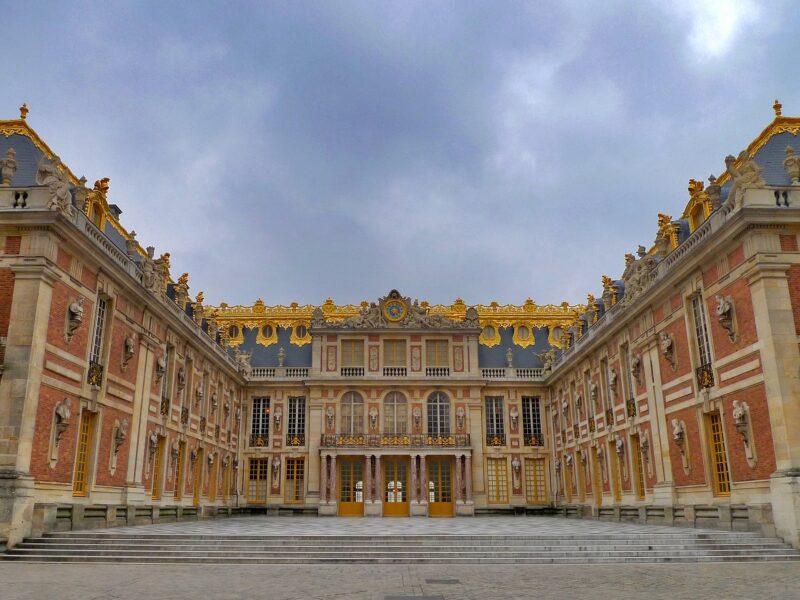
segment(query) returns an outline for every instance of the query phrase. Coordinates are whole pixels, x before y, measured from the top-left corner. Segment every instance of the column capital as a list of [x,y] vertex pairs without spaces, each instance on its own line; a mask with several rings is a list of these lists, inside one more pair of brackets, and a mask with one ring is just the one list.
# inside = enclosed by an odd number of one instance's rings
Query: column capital
[[40,260],[34,263],[19,264],[11,265],[10,269],[14,274],[15,280],[33,280],[40,279],[51,286],[60,278],[58,272],[53,268],[51,262]]

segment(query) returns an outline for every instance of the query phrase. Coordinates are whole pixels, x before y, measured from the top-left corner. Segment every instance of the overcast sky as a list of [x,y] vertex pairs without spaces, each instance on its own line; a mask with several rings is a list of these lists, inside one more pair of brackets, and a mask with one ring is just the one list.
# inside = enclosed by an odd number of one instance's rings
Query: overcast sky
[[599,293],[601,276],[621,274],[624,254],[653,241],[658,211],[678,217],[687,201],[686,181],[722,172],[724,155],[738,153],[773,119],[772,100],[780,97],[787,115],[800,115],[800,14],[796,2],[732,0],[553,2],[380,2],[234,2],[215,7],[200,2],[68,3],[9,2],[3,12],[2,118],[14,118],[22,101],[30,106],[29,122],[80,177],[111,177],[110,201],[122,207],[122,224],[137,231],[140,243],[171,252],[173,277],[188,270],[192,294],[204,289],[207,303],[251,304],[259,296],[269,303],[373,300],[393,287],[410,296],[442,303],[461,297],[467,302],[584,302],[587,290]]

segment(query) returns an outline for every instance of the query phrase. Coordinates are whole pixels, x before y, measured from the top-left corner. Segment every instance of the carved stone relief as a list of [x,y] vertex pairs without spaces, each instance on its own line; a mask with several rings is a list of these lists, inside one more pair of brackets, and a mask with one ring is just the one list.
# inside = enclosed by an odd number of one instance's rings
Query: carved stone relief
[[71,302],[67,308],[65,334],[65,340],[70,343],[75,333],[82,324],[84,315],[84,304],[85,300],[83,297],[79,297]]
[[756,456],[749,405],[745,401],[734,400],[733,407],[732,416],[736,430],[744,444],[745,454],[748,465],[751,469],[756,467]]
[[728,335],[730,341],[734,342],[736,338],[736,332],[734,314],[734,306],[732,296],[724,297],[718,294],[715,298],[717,303],[716,314],[718,322]]
[[65,397],[62,401],[58,402],[54,408],[49,458],[50,467],[54,468],[58,460],[58,449],[63,435],[69,427],[71,416],[71,401]]
[[677,371],[677,364],[675,354],[675,347],[674,338],[666,332],[662,331],[659,336],[659,345],[661,350],[662,356],[666,359],[673,371]]

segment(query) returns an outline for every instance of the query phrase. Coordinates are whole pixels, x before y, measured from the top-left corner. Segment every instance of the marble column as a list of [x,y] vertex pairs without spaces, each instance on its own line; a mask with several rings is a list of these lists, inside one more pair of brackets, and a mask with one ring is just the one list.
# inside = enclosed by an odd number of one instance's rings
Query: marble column
[[410,462],[410,500],[412,503],[418,501],[418,485],[416,456],[412,454]]
[[364,471],[363,484],[364,502],[366,503],[371,502],[372,498],[372,457],[367,454],[364,458]]
[[464,486],[466,491],[465,496],[466,494],[465,502],[472,502],[472,458],[468,453],[464,458]]
[[425,455],[420,455],[420,472],[419,476],[420,484],[420,503],[427,503],[429,498],[429,486],[427,478],[427,473],[426,466]]
[[374,476],[373,483],[374,485],[373,502],[382,502],[383,496],[382,475],[381,477],[380,455],[374,455]]
[[456,455],[455,460],[455,501],[460,503],[463,499],[461,494],[462,488],[462,479],[461,475],[462,469],[462,458],[460,455]]
[[330,463],[329,482],[330,495],[329,500],[332,498],[335,502],[338,502],[337,485],[337,474],[336,455],[332,455]]
[[327,457],[326,455],[322,455],[320,463],[320,503],[327,503],[329,497],[328,494],[328,486]]

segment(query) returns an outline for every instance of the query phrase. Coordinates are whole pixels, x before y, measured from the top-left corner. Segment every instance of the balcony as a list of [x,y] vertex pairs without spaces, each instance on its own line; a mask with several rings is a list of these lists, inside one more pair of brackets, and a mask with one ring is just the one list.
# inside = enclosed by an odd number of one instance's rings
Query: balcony
[[168,397],[162,396],[160,403],[160,414],[164,416],[168,416],[170,409],[170,400]]
[[341,367],[340,372],[340,377],[364,377],[364,367]]
[[388,366],[383,368],[383,377],[407,377],[407,367],[392,367]]
[[540,447],[544,446],[543,436],[539,435],[525,435],[523,441],[524,445],[529,447],[534,446]]
[[93,361],[90,361],[89,366],[87,377],[87,383],[92,386],[99,387],[102,385],[104,369],[103,365]]
[[702,389],[707,389],[713,387],[715,383],[712,365],[709,363],[701,366],[696,369],[697,384]]
[[425,371],[426,377],[450,377],[450,371],[449,367],[426,367]]
[[539,368],[482,368],[481,373],[483,379],[492,380],[543,380],[543,369]]
[[486,447],[506,447],[506,438],[505,434],[486,434]]
[[322,434],[320,447],[327,448],[470,448],[470,434],[454,434],[446,433],[437,435],[433,434],[425,435],[413,434]]
[[268,434],[251,434],[249,440],[249,447],[267,447],[269,444],[269,439]]
[[252,370],[250,380],[283,379],[301,379],[309,377],[309,367],[254,367]]
[[287,433],[286,438],[286,447],[299,447],[305,445],[305,433]]

